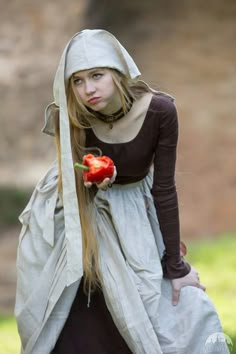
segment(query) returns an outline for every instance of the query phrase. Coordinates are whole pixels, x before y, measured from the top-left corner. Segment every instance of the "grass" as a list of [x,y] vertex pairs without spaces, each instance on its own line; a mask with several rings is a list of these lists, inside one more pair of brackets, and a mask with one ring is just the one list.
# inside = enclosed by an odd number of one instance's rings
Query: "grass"
[[[236,243],[236,235],[222,235],[221,237],[202,241],[188,242],[188,254],[186,258],[194,267],[198,269],[202,283],[207,286],[207,292],[213,301],[219,314],[225,333],[230,337],[234,345],[231,354],[236,354],[236,318],[235,314],[236,302],[236,284],[235,279],[236,259],[235,255]],[[0,317],[0,354],[15,354],[20,353],[20,345],[15,322],[13,317]]]
[[19,354],[20,352],[20,342],[17,330],[16,323],[13,317],[8,316],[8,317],[4,316],[0,316],[0,354]]
[[235,279],[236,259],[235,255],[236,243],[236,234],[227,234],[220,237],[209,239],[205,241],[197,241],[189,243],[188,248],[187,260],[198,270],[202,284],[207,287],[207,292],[214,304],[220,317],[224,332],[224,333],[230,337],[233,343],[233,349],[231,353],[236,354],[236,284]]
[[28,202],[31,194],[32,194],[32,191],[8,187],[0,187],[0,227],[6,227],[19,224],[18,223],[18,217],[20,213],[21,213]]

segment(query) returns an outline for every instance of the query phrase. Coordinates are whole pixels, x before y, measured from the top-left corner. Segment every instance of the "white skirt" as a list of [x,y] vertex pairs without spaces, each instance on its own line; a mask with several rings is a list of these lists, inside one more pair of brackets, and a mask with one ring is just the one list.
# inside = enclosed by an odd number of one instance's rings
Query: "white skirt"
[[222,331],[221,325],[214,306],[205,292],[195,287],[188,286],[181,289],[180,301],[177,306],[172,306],[172,288],[171,281],[162,277],[161,259],[164,249],[164,245],[151,192],[152,177],[150,173],[143,181],[126,185],[116,185],[105,191],[99,190],[95,198],[95,203],[97,219],[97,234],[100,251],[100,260],[103,277],[103,292],[107,306],[118,329],[133,353],[138,354],[155,354],[159,353],[172,354],[229,353],[225,345],[220,350],[217,343],[213,344],[210,352],[205,344],[209,336]]
[[[103,280],[102,286],[106,303],[114,322],[133,354],[180,354],[229,353],[224,342],[220,345],[214,338],[223,338],[217,332],[223,332],[215,309],[205,292],[195,287],[188,286],[181,289],[180,301],[176,307],[171,304],[172,288],[170,280],[163,278],[160,260],[163,254],[164,247],[152,195],[150,191],[152,183],[152,172],[145,179],[137,183],[126,185],[115,185],[106,191],[99,190],[94,200],[97,222],[97,235],[100,257],[100,263]],[[22,345],[21,354],[49,354],[53,349],[68,316],[80,282],[79,278],[69,286],[67,282],[67,267],[69,262],[68,243],[64,222],[64,211],[57,192],[58,170],[56,163],[37,185],[28,204],[19,218],[23,225],[19,239],[17,262],[17,284],[15,313]]]

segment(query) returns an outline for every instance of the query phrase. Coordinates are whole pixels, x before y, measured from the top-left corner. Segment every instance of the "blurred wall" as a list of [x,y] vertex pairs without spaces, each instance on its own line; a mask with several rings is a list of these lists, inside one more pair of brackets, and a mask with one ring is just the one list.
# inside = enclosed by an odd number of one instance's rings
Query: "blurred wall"
[[178,152],[177,177],[181,214],[182,237],[191,237],[213,235],[227,231],[234,231],[236,227],[235,214],[236,183],[235,170],[235,134],[236,122],[234,118],[236,106],[235,100],[236,78],[235,66],[236,50],[235,44],[236,30],[236,4],[234,0],[219,1],[186,0],[177,2],[173,0],[148,1],[103,0],[99,1],[71,0],[45,1],[1,1],[0,24],[1,31],[0,52],[0,101],[1,105],[0,156],[1,168],[0,185],[34,185],[55,157],[55,153],[52,139],[41,134],[44,118],[44,108],[52,99],[52,84],[56,68],[63,48],[70,37],[79,30],[85,27],[107,29],[114,33],[129,50],[134,57],[143,74],[143,78],[155,87],[168,92],[175,96],[179,114],[180,128],[180,136]]

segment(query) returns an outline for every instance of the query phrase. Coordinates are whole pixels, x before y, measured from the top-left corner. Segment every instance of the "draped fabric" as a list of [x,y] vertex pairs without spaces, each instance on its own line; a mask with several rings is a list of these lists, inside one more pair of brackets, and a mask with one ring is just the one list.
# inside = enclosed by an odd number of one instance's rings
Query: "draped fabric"
[[[94,200],[97,220],[97,231],[101,268],[103,279],[102,289],[107,308],[119,332],[132,352],[136,354],[195,354],[204,353],[206,339],[214,333],[222,331],[219,319],[213,305],[206,294],[200,289],[188,286],[182,289],[179,304],[174,307],[171,303],[172,290],[170,280],[163,279],[160,260],[164,250],[164,246],[150,188],[152,181],[152,170],[142,181],[128,185],[115,185],[107,191],[98,191]],[[79,286],[79,280],[67,287],[66,282],[67,245],[65,237],[63,207],[60,196],[57,191],[57,165],[55,164],[37,186],[29,203],[20,218],[23,224],[18,247],[17,270],[17,291],[15,312],[22,343],[22,354],[49,354],[53,349],[66,321]],[[226,347],[220,353],[229,353]],[[130,223],[121,223],[122,218]]]

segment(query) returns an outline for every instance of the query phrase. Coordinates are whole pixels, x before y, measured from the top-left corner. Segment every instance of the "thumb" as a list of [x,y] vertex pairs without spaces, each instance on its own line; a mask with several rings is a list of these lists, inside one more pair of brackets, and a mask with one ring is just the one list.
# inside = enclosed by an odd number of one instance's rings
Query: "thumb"
[[173,288],[172,303],[173,306],[176,306],[178,303],[179,302],[180,290],[178,289]]

